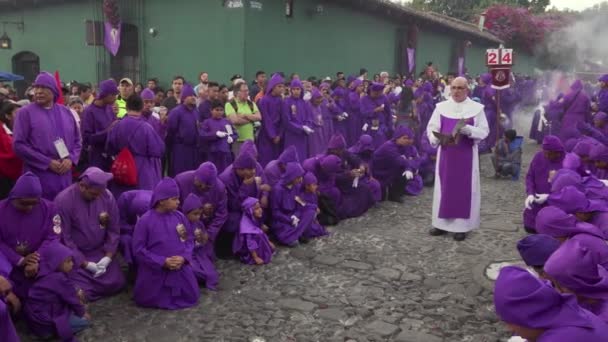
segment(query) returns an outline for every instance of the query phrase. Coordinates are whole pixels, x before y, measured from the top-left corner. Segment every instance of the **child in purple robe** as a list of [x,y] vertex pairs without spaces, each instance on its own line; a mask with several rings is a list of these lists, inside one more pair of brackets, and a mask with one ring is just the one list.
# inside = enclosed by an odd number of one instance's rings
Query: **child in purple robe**
[[58,194],[54,202],[59,212],[62,226],[61,233],[62,242],[73,251],[76,268],[70,275],[75,284],[84,291],[88,301],[93,301],[116,294],[122,290],[126,282],[118,261],[113,257],[116,255],[120,239],[119,212],[115,199],[107,188],[107,184],[112,178],[112,174],[104,172],[96,167],[90,167],[82,174],[79,182],[72,185]]
[[119,154],[122,149],[127,148],[133,155],[137,172],[137,184],[134,188],[120,184],[112,183],[111,189],[115,197],[118,198],[122,192],[135,189],[146,190],[152,190],[162,177],[161,159],[165,151],[165,146],[164,142],[152,126],[147,121],[142,118],[143,100],[136,95],[132,95],[126,101],[127,115],[116,124],[108,133],[106,150],[109,155],[115,156]]
[[384,84],[378,83],[373,83],[369,89],[369,94],[361,99],[361,111],[362,115],[365,120],[362,131],[366,134],[368,134],[374,138],[374,144],[376,148],[381,146],[392,134],[392,116],[391,107],[386,96],[383,94]]
[[386,142],[378,149],[374,153],[372,161],[372,168],[375,178],[381,182],[383,193],[386,193],[390,201],[402,203],[404,194],[413,195],[419,195],[423,188],[422,179],[418,173],[418,169],[420,165],[421,159],[414,145],[414,134],[408,127],[400,126],[397,129],[392,139]]
[[563,243],[550,257],[543,268],[553,282],[557,290],[563,293],[571,293],[576,295],[579,305],[595,314],[604,321],[608,323],[608,270],[599,264],[598,254],[591,249],[574,240],[570,240]]
[[138,265],[138,272],[133,291],[133,297],[137,305],[144,307],[157,308],[171,310],[186,308],[194,306],[198,303],[200,292],[193,268],[192,253],[194,245],[193,236],[188,230],[189,222],[185,216],[177,210],[179,205],[179,189],[177,184],[172,178],[165,178],[155,187],[151,203],[151,209],[141,217],[136,226],[133,238],[133,249]]
[[144,102],[144,108],[142,112],[142,119],[150,124],[162,139],[164,140],[166,136],[167,124],[167,116],[161,114],[161,118],[154,117],[153,110],[155,106],[155,95],[153,91],[147,88],[141,92],[141,97]]
[[509,266],[501,269],[494,288],[494,302],[497,315],[504,321],[512,332],[530,341],[543,342],[599,342],[604,341],[608,335],[608,325],[594,315],[577,304],[575,296],[567,294],[560,294],[546,282],[538,279],[528,271],[515,266]]
[[[36,91],[42,93],[37,98],[36,102],[24,107],[19,110],[14,126],[13,143],[14,153],[24,161],[24,172],[30,171],[40,178],[44,198],[52,201],[58,193],[72,184],[71,166],[78,164],[81,150],[81,138],[80,131],[74,117],[68,108],[55,102],[60,94],[55,78],[47,72],[42,72],[36,79],[33,85]],[[41,118],[48,118],[48,120],[41,120]]]
[[263,223],[263,209],[258,199],[250,197],[243,201],[242,206],[242,217],[239,226],[239,230],[234,240],[232,247],[233,252],[244,264],[257,265],[268,264],[271,260],[275,247],[269,240],[267,235],[268,228]]
[[30,288],[24,310],[27,323],[30,330],[38,336],[47,339],[57,335],[63,341],[69,341],[76,342],[75,334],[89,327],[91,318],[84,305],[75,285],[68,276],[72,270],[74,265],[73,255],[71,250],[58,242],[54,242],[45,246],[41,251],[41,266],[34,285]]
[[117,204],[120,214],[120,219],[119,223],[120,227],[120,248],[124,261],[129,265],[133,265],[135,260],[133,256],[132,243],[133,232],[136,224],[140,217],[144,215],[149,210],[150,202],[152,195],[152,191],[148,190],[131,190],[123,193],[118,199]]
[[302,238],[306,239],[310,239],[329,235],[329,233],[319,221],[318,216],[321,212],[318,203],[318,180],[312,172],[306,172],[303,178],[302,187],[299,197],[304,204],[298,203],[303,206],[300,208],[301,214],[297,217],[303,217],[310,212],[314,213],[311,224],[306,227],[302,234]]
[[194,238],[194,246],[192,256],[192,268],[198,280],[204,282],[207,289],[216,291],[219,277],[214,264],[214,253],[213,242],[209,239],[209,235],[202,220],[202,215],[204,210],[202,200],[196,195],[192,193],[187,196],[181,210],[188,219],[189,223],[189,232]]
[[544,195],[548,196],[551,187],[549,179],[551,174],[562,168],[562,164],[565,154],[564,148],[561,141],[555,136],[549,135],[544,137],[542,147],[542,151],[537,152],[531,162],[526,177],[526,189],[527,197],[525,203],[525,209],[523,213],[524,227],[528,232],[534,232],[535,228],[535,219],[539,210],[543,208],[543,204],[539,204],[539,195]]
[[324,100],[323,96],[319,90],[315,88],[312,92],[310,103],[313,122],[313,127],[314,132],[309,137],[309,155],[314,156],[323,153],[328,142],[332,134],[333,128],[331,124],[331,120],[329,120],[329,125],[325,118],[324,109]]
[[7,271],[10,275],[10,279],[14,285],[14,292],[22,300],[26,298],[28,289],[32,284],[40,267],[40,255],[39,251],[44,245],[57,241],[62,230],[61,220],[53,203],[41,198],[43,191],[38,177],[31,172],[26,172],[17,181],[6,200],[0,200],[0,253],[5,256],[11,268]]
[[92,104],[86,107],[84,111],[81,127],[83,139],[83,145],[88,154],[89,166],[94,166],[106,171],[110,171],[111,160],[110,156],[106,154],[106,145],[109,131],[117,119],[113,109],[116,100],[119,93],[117,84],[114,80],[111,79],[100,82],[98,94]]
[[271,196],[271,208],[272,212],[271,231],[280,243],[292,247],[298,244],[298,242],[303,232],[312,222],[316,214],[305,217],[298,217],[299,210],[299,206],[304,206],[302,200],[298,201],[298,197],[303,177],[305,172],[299,164],[295,163],[291,163],[286,166],[286,170],[283,174],[280,181],[273,188]]
[[372,157],[375,149],[373,143],[373,138],[366,134],[362,134],[355,145],[347,150],[359,158],[361,162],[361,167],[365,169],[362,171],[362,175],[357,181],[353,181],[353,186],[358,186],[359,183],[366,184],[372,192],[374,202],[380,202],[382,198],[382,187],[379,181],[372,176],[373,174],[371,167]]
[[282,175],[285,171],[287,164],[292,163],[299,163],[299,159],[296,150],[294,146],[288,146],[279,156],[279,158],[268,163],[264,170],[264,174],[269,185],[273,186],[279,182]]
[[233,161],[231,147],[232,144],[238,137],[235,129],[229,121],[224,116],[224,105],[220,100],[212,102],[211,109],[211,118],[205,120],[202,124],[199,131],[203,142],[207,144],[208,157],[210,162],[214,163],[219,173],[223,172]]
[[199,164],[199,153],[197,149],[199,137],[198,130],[198,121],[199,115],[196,106],[196,95],[191,86],[186,84],[183,88],[181,94],[181,104],[174,108],[169,114],[166,142],[171,158],[169,175],[173,176],[182,172],[196,169]]
[[543,268],[549,257],[560,247],[560,242],[551,236],[542,234],[532,234],[518,241],[517,246],[518,251],[522,259],[526,264],[528,266],[533,268],[540,278],[550,280]]
[[310,134],[314,133],[313,127],[313,120],[310,106],[303,98],[303,88],[302,84],[298,79],[294,79],[290,85],[290,91],[291,95],[283,101],[283,120],[285,128],[285,146],[294,145],[300,158],[309,158],[308,142]]
[[331,95],[331,99],[330,108],[332,113],[333,121],[334,133],[344,136],[348,134],[347,128],[348,115],[345,111],[347,106],[347,99],[348,93],[345,89],[341,87],[337,87],[332,91]]
[[282,96],[285,90],[282,77],[278,74],[274,74],[269,81],[267,85],[264,97],[259,101],[258,106],[262,115],[261,128],[257,142],[258,149],[261,151],[260,162],[262,166],[266,166],[268,162],[277,158],[283,147],[283,140],[284,128],[282,123],[283,115],[283,100]]
[[595,166],[594,175],[599,179],[608,179],[608,147],[602,144],[598,144],[591,149],[589,157],[591,161],[593,161]]

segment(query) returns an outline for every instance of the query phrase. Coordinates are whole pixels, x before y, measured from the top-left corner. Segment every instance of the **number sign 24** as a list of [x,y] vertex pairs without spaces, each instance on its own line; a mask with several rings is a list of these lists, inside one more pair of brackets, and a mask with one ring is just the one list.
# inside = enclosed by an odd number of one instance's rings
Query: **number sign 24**
[[513,49],[488,49],[486,55],[487,61],[487,65],[513,65]]

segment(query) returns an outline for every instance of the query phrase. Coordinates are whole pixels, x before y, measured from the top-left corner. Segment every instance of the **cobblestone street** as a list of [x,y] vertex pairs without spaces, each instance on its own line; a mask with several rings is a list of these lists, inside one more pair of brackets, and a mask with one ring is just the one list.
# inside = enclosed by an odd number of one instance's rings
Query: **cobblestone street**
[[[438,342],[443,341],[506,341],[509,335],[493,313],[491,282],[485,278],[485,269],[490,263],[518,259],[515,242],[524,235],[520,215],[523,196],[523,179],[518,182],[492,179],[491,163],[487,155],[482,157],[482,229],[475,231],[462,243],[455,242],[450,235],[436,238],[429,236],[432,190],[427,188],[420,197],[408,198],[403,205],[385,202],[363,217],[343,222],[332,230],[332,236],[292,249],[281,248],[270,265],[260,267],[246,266],[234,261],[218,261],[218,268],[222,275],[219,292],[202,291],[200,304],[194,309],[173,312],[136,308],[127,293],[93,304],[91,310],[94,326],[80,336],[81,341],[139,341],[162,342],[201,341],[249,341],[257,337],[259,341],[275,342],[292,341],[358,341]],[[536,145],[526,145],[523,176]]]

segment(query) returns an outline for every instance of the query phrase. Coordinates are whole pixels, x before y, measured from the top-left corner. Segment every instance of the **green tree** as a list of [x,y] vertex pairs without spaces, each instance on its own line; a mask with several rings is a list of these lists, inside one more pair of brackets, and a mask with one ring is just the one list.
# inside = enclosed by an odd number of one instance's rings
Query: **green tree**
[[419,10],[427,11],[431,11],[466,21],[475,21],[479,15],[486,9],[497,4],[501,4],[528,8],[533,13],[543,13],[549,5],[550,0],[413,0],[411,6]]

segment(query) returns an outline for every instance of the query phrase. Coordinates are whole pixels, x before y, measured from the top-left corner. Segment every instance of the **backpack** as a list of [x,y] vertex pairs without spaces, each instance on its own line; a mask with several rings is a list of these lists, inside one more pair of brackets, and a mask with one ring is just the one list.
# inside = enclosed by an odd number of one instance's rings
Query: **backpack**
[[[236,114],[237,112],[238,114],[238,106],[235,99],[232,99],[229,103],[233,108]],[[247,103],[249,107],[252,114],[254,113],[254,106],[252,101],[248,99],[247,98]]]
[[113,162],[111,168],[111,172],[114,176],[113,180],[118,184],[128,186],[136,186],[138,183],[138,178],[137,169],[133,155],[126,145],[119,153]]

